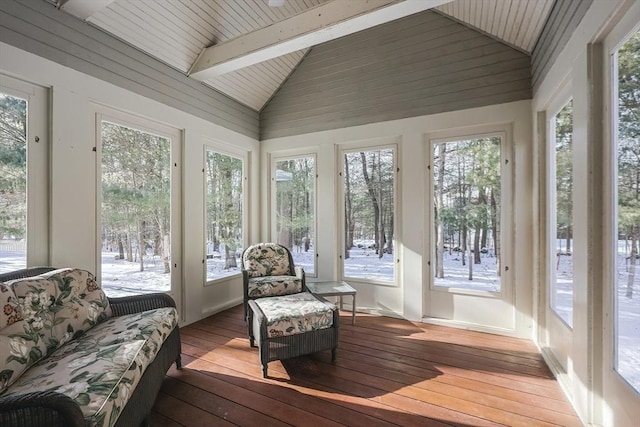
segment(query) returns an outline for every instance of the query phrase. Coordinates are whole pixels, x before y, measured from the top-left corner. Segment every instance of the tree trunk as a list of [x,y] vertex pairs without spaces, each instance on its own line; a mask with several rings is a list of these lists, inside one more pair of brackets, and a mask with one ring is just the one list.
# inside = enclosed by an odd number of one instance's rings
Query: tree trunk
[[[385,247],[385,238],[384,215],[383,193],[382,186],[382,180],[381,175],[382,175],[380,158],[378,158],[378,196],[377,198],[380,204],[379,209],[379,222],[378,226],[379,232],[378,231],[379,240],[377,245],[378,249],[378,257],[380,260],[383,256]],[[379,151],[378,154],[379,157]]]
[[394,249],[393,245],[394,233],[394,218],[393,214],[391,214],[389,236],[387,240],[387,253],[392,254],[393,254]]
[[635,225],[631,227],[631,249],[629,263],[629,270],[627,286],[626,293],[626,297],[631,298],[633,297],[633,290],[635,278],[637,261],[639,252],[638,251],[638,243],[640,231],[640,226]]
[[229,245],[225,245],[225,264],[224,269],[226,270],[230,268],[233,268],[237,267],[236,256],[236,251],[229,248]]
[[345,166],[344,170],[345,188],[345,245],[344,252],[345,250],[344,258],[348,259],[350,254],[350,250],[353,246],[353,234],[355,226],[352,216],[351,188],[350,181],[350,176],[348,158],[346,154],[344,157]]
[[462,248],[461,246],[462,257],[461,255],[462,265],[465,266],[466,264],[466,260],[467,240],[467,229],[466,222],[465,222],[462,228]]
[[117,235],[117,242],[119,257],[118,259],[122,260],[125,258],[124,247],[122,240],[122,235],[123,234],[119,233]]
[[155,250],[161,257],[163,261],[164,267],[164,273],[170,273],[170,239],[168,234],[166,234],[163,218],[158,218],[158,235],[162,236],[160,247]]
[[481,227],[477,227],[474,234],[474,239],[473,256],[474,264],[481,264],[480,253],[480,241]]
[[[481,222],[480,250],[487,247],[487,235],[488,223],[486,214],[483,215]],[[479,201],[483,208],[483,212],[487,212],[487,192],[486,188],[482,188],[479,195]]]
[[500,252],[501,254],[500,237],[500,217],[497,211],[497,204],[493,188],[490,193],[490,201],[492,217],[492,231],[494,240],[494,244],[496,260],[496,272],[497,276],[501,277],[501,259]]
[[[365,153],[364,152],[360,152],[362,163],[363,176],[367,185],[368,190],[370,198],[372,203],[374,215],[374,241],[377,243],[380,241],[380,232],[379,228],[380,214],[379,202],[376,196],[376,192],[371,178],[370,177],[368,172]],[[381,254],[382,249],[378,243],[377,246],[376,253]],[[375,159],[374,164],[371,170],[375,170]]]
[[470,250],[469,252],[468,273],[468,280],[471,281],[473,280],[473,256]]
[[127,242],[127,251],[126,260],[129,262],[133,262],[133,254],[132,239],[130,230],[127,230],[126,238]]
[[446,144],[441,142],[438,146],[438,155],[439,159],[438,170],[436,206],[437,227],[436,234],[437,241],[436,254],[436,278],[444,278],[444,256],[444,221],[442,218],[442,211],[444,204],[444,180],[445,166]]
[[162,253],[164,268],[164,273],[170,273],[171,268],[170,263],[170,238],[168,234],[164,236],[163,243],[163,248]]
[[573,205],[572,204],[572,184],[573,176],[571,176],[569,187],[569,195],[570,195],[568,203],[568,210],[566,228],[565,234],[566,242],[566,251],[567,255],[571,254],[572,248],[571,242],[572,236],[573,215],[572,212]]
[[137,238],[138,242],[137,246],[139,254],[139,271],[144,271],[144,254],[146,251],[144,239],[143,240],[144,221],[138,221],[137,226],[138,230],[137,231]]

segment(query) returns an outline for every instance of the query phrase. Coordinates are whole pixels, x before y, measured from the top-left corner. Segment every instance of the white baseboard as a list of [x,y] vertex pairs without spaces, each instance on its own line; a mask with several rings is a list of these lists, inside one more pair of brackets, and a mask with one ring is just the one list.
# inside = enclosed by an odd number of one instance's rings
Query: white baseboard
[[444,326],[461,329],[469,330],[487,333],[508,336],[517,338],[518,336],[514,330],[494,327],[472,323],[429,317],[425,317],[421,319],[422,323]]
[[201,319],[205,318],[223,311],[240,304],[243,302],[243,298],[239,298],[232,300],[216,306],[212,307],[205,308],[202,312]]

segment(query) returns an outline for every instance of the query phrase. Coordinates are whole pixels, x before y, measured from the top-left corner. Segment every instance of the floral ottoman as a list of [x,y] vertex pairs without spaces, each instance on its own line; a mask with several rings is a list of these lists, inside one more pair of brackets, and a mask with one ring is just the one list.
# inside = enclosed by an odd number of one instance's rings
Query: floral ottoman
[[263,376],[267,378],[267,366],[270,361],[286,359],[329,349],[332,349],[332,361],[335,361],[338,342],[339,320],[339,314],[335,305],[308,292],[300,292],[295,294],[261,298],[249,301],[248,326],[251,347],[258,344]]
[[[168,303],[155,304],[146,296],[111,299],[107,298],[91,273],[77,269],[60,269],[41,275],[0,283],[0,421],[0,425],[56,425],[58,419],[60,425],[106,426],[140,424],[149,413],[141,413],[137,401],[132,405],[128,405],[140,383],[144,389],[151,380],[145,377],[154,361],[161,365],[151,389],[143,390],[147,401],[145,411],[150,410],[169,363],[174,360],[179,361],[178,317],[172,300],[167,295],[155,296]],[[178,340],[177,353],[174,347],[168,356],[164,354],[157,359],[167,340],[174,342],[177,336]],[[139,305],[138,309],[123,310],[122,301],[128,299],[128,304]],[[51,408],[51,401],[55,402],[50,413],[40,413],[42,407]]]

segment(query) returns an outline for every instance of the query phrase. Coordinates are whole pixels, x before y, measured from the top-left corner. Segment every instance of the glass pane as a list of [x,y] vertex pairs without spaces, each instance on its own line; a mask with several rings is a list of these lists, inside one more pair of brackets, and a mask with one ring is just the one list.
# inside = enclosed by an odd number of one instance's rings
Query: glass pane
[[554,118],[555,130],[555,198],[554,202],[555,218],[555,230],[553,238],[555,258],[555,265],[552,266],[555,272],[551,288],[551,307],[565,323],[572,327],[573,297],[573,260],[572,253],[573,241],[572,237],[573,215],[573,152],[572,148],[573,126],[573,104],[570,100]]
[[172,143],[169,139],[120,125],[103,121],[101,128],[101,144],[102,164],[101,171],[102,193],[102,224],[101,228],[102,258],[102,286],[109,297],[152,292],[166,292],[170,290],[171,276],[170,208],[171,170],[170,147]]
[[501,137],[492,137],[459,141],[436,143],[433,149],[434,214],[435,252],[434,285],[451,288],[499,292],[501,288],[500,271],[500,236],[501,230],[500,219],[501,197]]
[[315,175],[315,159],[311,157],[303,157],[296,159],[277,161],[275,173],[276,199],[276,233],[278,243],[288,248],[291,252],[296,266],[303,267],[307,275],[315,276]]
[[395,201],[395,170],[394,149],[387,149],[347,153],[344,159],[345,232],[344,277],[390,281],[395,281],[394,231]]
[[243,248],[243,163],[241,159],[207,150],[206,159],[206,261],[207,269],[206,277],[208,281],[234,275],[240,273],[240,265],[239,261]]
[[27,153],[26,136],[27,116],[27,102],[0,92],[0,273],[27,267],[26,237],[27,229]]
[[617,182],[617,218],[618,228],[617,267],[618,271],[615,290],[615,316],[616,324],[615,333],[617,370],[632,386],[636,391],[640,392],[640,170],[640,59],[640,32],[636,32],[618,51],[618,99]]

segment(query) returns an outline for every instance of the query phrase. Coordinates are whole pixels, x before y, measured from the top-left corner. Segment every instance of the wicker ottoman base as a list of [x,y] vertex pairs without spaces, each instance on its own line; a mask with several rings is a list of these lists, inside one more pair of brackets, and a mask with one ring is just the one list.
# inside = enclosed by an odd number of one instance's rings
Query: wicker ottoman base
[[291,335],[268,337],[267,318],[255,300],[250,300],[247,323],[251,346],[255,347],[257,343],[263,373],[263,377],[267,378],[267,366],[270,361],[286,359],[330,349],[332,353],[332,361],[335,361],[338,342],[339,320],[339,314],[336,307],[333,311],[333,325],[328,328],[308,331]]

